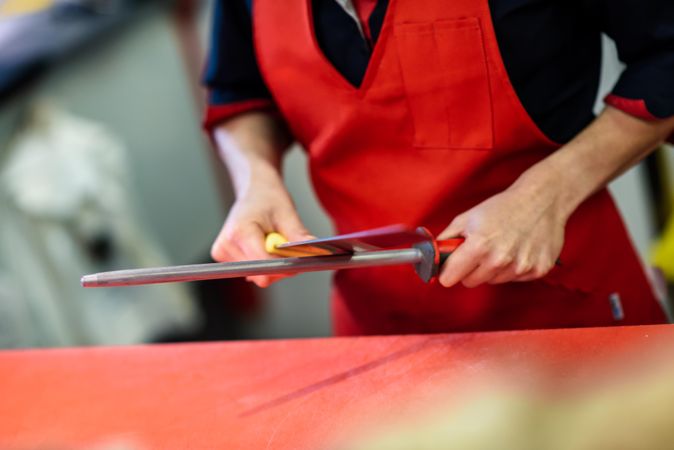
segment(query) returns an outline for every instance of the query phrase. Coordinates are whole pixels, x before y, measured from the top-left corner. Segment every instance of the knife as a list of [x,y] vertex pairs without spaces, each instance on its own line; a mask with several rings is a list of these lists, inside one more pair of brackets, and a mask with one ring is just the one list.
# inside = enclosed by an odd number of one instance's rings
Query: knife
[[150,284],[244,277],[262,275],[291,274],[319,271],[411,264],[420,278],[427,283],[433,280],[446,259],[465,239],[459,238],[435,240],[430,232],[422,227],[414,229],[403,225],[392,226],[343,235],[297,242],[288,242],[279,234],[271,233],[266,237],[265,246],[268,253],[288,257],[272,259],[123,270],[86,275],[81,278],[81,285],[86,288],[143,285]]

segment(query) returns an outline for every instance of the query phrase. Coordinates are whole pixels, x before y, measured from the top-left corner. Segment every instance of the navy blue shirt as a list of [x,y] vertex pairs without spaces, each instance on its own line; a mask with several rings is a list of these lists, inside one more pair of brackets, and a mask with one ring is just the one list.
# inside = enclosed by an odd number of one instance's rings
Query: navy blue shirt
[[[594,119],[593,110],[599,82],[601,56],[601,32],[605,33],[615,41],[620,58],[627,66],[606,102],[644,119],[665,118],[674,115],[674,0],[489,0],[493,23],[502,57],[511,82],[523,105],[534,121],[549,138],[560,143],[567,142]],[[271,105],[271,96],[260,74],[254,52],[252,39],[251,0],[216,0],[209,57],[203,81],[209,90],[209,111],[206,122],[208,128],[232,114],[246,109],[237,106],[249,104],[258,107],[266,101]],[[354,20],[333,0],[313,0],[314,27],[317,40],[326,57],[349,82],[358,86],[362,80],[373,48],[363,39]],[[369,22],[374,46],[378,36],[389,0],[379,0]]]

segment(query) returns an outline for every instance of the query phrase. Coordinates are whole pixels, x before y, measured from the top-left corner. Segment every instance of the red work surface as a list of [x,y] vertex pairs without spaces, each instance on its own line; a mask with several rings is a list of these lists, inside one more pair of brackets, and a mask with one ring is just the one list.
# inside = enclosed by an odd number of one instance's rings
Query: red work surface
[[636,355],[674,347],[674,328],[668,325],[617,328],[533,331],[445,335],[344,338],[145,346],[131,347],[0,352],[0,448],[57,446],[61,448],[79,448],[113,439],[132,443],[134,448],[327,449],[333,443],[353,435],[382,418],[432,404],[440,388],[450,402],[480,378],[513,379],[522,389],[570,389],[615,378],[623,365],[632,365]]

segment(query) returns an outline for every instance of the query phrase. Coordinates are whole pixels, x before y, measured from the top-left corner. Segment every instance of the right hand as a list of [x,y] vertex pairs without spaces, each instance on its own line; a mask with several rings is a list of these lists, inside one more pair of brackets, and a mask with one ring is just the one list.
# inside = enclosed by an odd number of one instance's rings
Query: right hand
[[[306,229],[299,218],[292,200],[281,180],[266,180],[262,182],[257,182],[235,201],[221,230],[211,248],[211,255],[214,260],[220,262],[230,261],[270,259],[277,257],[267,253],[264,247],[266,234],[276,231],[290,241],[304,240],[313,238]],[[246,278],[260,287],[265,287],[288,275],[277,275],[273,276],[256,276]]]

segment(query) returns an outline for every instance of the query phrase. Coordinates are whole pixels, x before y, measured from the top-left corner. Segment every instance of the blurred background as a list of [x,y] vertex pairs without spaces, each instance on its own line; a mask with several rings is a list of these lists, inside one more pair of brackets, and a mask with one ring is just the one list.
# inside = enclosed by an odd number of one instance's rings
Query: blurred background
[[[200,125],[204,95],[199,83],[206,49],[212,1],[113,0],[0,0],[0,348],[119,344],[196,340],[329,336],[329,273],[308,274],[282,281],[263,291],[241,281],[229,281],[86,291],[78,286],[81,274],[131,267],[210,262],[209,249],[233,200],[228,179]],[[671,211],[674,195],[674,151],[663,149],[611,185],[644,262],[651,266],[655,255],[673,282],[674,241]],[[294,147],[285,162],[285,176],[305,224],[318,236],[332,234],[329,222],[319,207],[309,184],[302,150]],[[599,99],[604,97],[622,70],[611,41],[605,39],[604,65]]]

